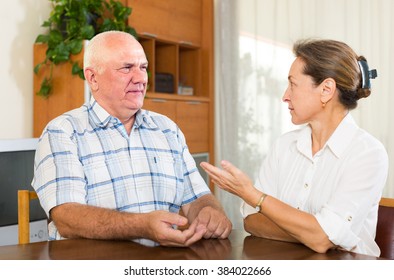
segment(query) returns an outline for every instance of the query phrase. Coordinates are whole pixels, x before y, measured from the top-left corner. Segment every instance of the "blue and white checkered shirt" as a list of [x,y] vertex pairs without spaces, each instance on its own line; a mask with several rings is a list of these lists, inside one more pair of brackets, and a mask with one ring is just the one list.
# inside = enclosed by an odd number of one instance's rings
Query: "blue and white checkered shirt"
[[[156,210],[165,210],[177,213],[182,205],[189,203],[210,192],[208,187],[196,168],[195,162],[188,150],[183,134],[175,123],[165,116],[145,110],[138,111],[129,137],[123,125],[117,118],[110,115],[92,98],[90,102],[77,109],[68,112],[56,118],[47,125],[40,139],[36,153],[34,178],[32,184],[38,195],[42,206],[47,214],[54,207],[64,203],[73,202],[103,207],[120,211],[139,213],[144,213]],[[52,221],[49,225],[49,239],[62,239]]]

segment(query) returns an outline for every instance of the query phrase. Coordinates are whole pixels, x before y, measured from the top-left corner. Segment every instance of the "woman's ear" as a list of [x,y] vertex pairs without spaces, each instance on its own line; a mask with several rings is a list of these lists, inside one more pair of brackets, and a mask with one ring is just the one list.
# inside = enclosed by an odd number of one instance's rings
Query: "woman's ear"
[[331,78],[326,78],[321,84],[322,88],[321,97],[321,102],[324,104],[331,100],[333,98],[334,94],[336,91],[336,84],[335,80]]

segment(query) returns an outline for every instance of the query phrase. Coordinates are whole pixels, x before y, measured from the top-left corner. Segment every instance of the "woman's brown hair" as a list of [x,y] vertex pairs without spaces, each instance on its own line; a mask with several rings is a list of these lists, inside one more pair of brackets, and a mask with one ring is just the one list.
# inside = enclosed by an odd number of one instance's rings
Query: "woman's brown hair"
[[314,40],[310,39],[297,41],[293,47],[294,56],[301,58],[305,63],[304,74],[311,76],[317,86],[327,78],[331,78],[335,80],[339,91],[339,100],[347,109],[353,109],[357,107],[357,101],[361,98],[369,97],[371,91],[369,87],[362,88],[362,75],[358,61],[366,61],[365,57],[359,56],[345,43],[333,40]]

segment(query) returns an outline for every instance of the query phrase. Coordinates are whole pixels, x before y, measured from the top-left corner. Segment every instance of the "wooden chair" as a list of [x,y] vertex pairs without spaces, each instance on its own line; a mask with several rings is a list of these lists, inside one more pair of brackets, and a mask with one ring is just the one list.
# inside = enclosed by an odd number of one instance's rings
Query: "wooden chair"
[[18,240],[19,244],[25,244],[30,243],[30,201],[34,199],[38,199],[36,192],[27,190],[18,190]]
[[375,240],[377,243],[381,251],[381,257],[389,259],[394,259],[394,198],[382,198],[379,204],[378,217],[377,227]]

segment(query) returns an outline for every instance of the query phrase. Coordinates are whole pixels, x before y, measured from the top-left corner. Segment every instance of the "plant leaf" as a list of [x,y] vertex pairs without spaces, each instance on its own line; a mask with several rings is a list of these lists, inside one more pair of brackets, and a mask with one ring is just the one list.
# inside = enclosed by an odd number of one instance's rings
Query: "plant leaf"
[[37,74],[38,74],[39,71],[42,65],[42,63],[37,64],[34,68],[34,73]]
[[39,34],[41,35],[38,35],[35,41],[35,43],[47,43],[49,40],[49,35]]
[[36,94],[44,97],[47,98],[49,95],[51,91],[52,87],[49,79],[45,78],[44,79],[41,84],[40,90]]
[[95,34],[95,31],[93,26],[91,25],[86,25],[88,26],[84,26],[80,29],[81,35],[80,33],[81,38],[90,40]]
[[78,40],[70,41],[70,43],[68,45],[70,53],[73,54],[78,54],[82,51],[83,45],[83,40],[81,39],[82,40]]

